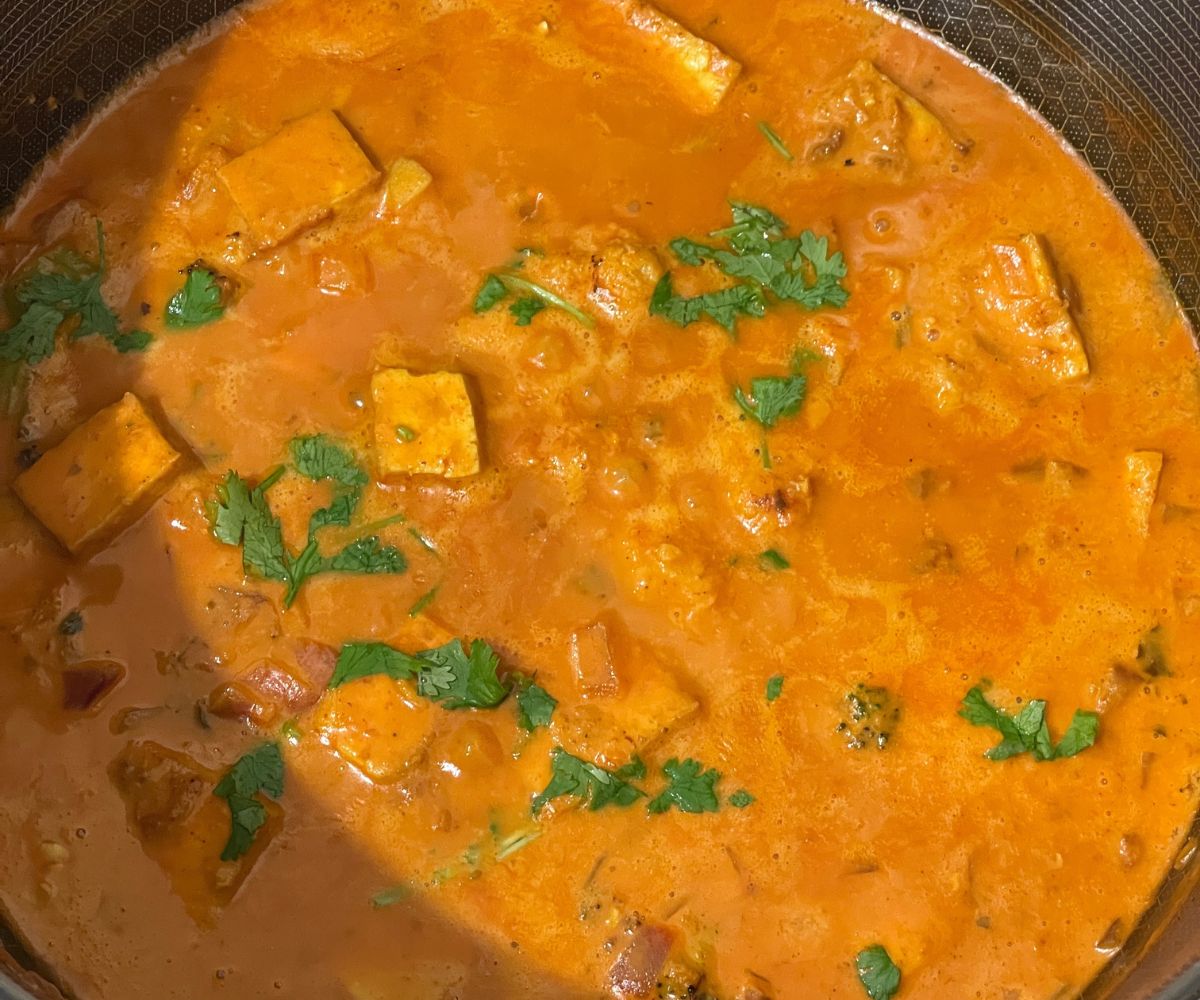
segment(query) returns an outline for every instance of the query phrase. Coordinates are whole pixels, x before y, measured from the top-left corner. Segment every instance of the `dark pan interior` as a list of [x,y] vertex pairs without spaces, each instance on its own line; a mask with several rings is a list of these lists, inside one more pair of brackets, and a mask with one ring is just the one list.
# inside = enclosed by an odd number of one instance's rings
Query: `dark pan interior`
[[[1161,261],[1182,304],[1200,327],[1200,5],[1194,0],[881,0],[880,5],[916,22],[961,51],[1016,91],[1078,150],[1112,189]],[[0,0],[0,211],[12,202],[45,155],[139,68],[238,2],[231,0]],[[1182,862],[1164,887],[1160,901],[1087,996],[1129,1000],[1196,1000],[1200,995],[1200,903],[1193,892],[1199,866]],[[24,998],[0,973],[0,998]],[[1115,986],[1134,964],[1137,969],[1124,985]],[[1184,912],[1167,926],[1182,903]]]

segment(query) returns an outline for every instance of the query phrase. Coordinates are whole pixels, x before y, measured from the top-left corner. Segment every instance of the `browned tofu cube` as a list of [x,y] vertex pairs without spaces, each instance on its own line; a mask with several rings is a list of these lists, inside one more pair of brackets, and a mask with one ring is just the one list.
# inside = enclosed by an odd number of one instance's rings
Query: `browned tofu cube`
[[1041,372],[1053,380],[1063,382],[1082,378],[1089,374],[1089,363],[1083,341],[1055,272],[1046,242],[1037,235],[1027,234],[1014,241],[997,243],[990,247],[977,290],[977,298],[989,323],[988,340],[996,350],[1023,367]]
[[264,143],[222,166],[218,174],[245,219],[253,239],[260,248],[272,246],[329,216],[339,201],[360,191],[377,180],[378,171],[334,112],[321,110],[288,124]]
[[108,539],[124,528],[161,490],[181,459],[179,453],[168,443],[136,397],[127,393],[120,401],[94,415],[17,478],[13,488],[38,519],[73,553],[90,544]]
[[713,112],[741,72],[741,65],[713,44],[692,34],[681,25],[651,5],[640,0],[613,0],[614,5],[623,17],[627,25],[639,32],[647,48],[657,55],[682,95],[698,110],[704,112]]
[[326,692],[315,710],[312,722],[322,741],[373,782],[380,785],[394,783],[420,758],[429,740],[432,710],[429,702],[419,697],[410,681],[397,681],[382,674],[363,678]]
[[376,465],[381,476],[424,474],[453,478],[474,475],[480,470],[475,419],[464,377],[459,373],[443,372],[419,375],[396,367],[377,371],[372,379],[371,389],[374,406],[374,440]]

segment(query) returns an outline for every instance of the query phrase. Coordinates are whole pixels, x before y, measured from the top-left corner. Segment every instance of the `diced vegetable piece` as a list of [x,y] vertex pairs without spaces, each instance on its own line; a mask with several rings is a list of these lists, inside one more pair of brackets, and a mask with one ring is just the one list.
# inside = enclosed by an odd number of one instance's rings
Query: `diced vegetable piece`
[[114,688],[124,675],[125,671],[121,665],[112,661],[99,660],[73,664],[62,671],[63,696],[62,701],[63,708],[69,711],[86,711],[94,707]]
[[636,1000],[655,996],[663,968],[675,942],[676,934],[671,928],[660,924],[647,924],[635,929],[629,942],[617,957],[609,971],[609,984],[613,996],[622,1000]]
[[430,702],[418,696],[410,681],[399,681],[383,675],[373,675],[327,691],[314,713],[313,724],[323,740],[340,756],[378,785],[389,784],[399,780],[424,751],[429,740],[432,709]]
[[225,801],[211,794],[220,776],[185,754],[148,741],[130,742],[109,767],[110,777],[124,801],[131,832],[136,836],[146,854],[161,867],[192,917],[202,924],[211,924],[218,909],[230,901],[273,835],[281,828],[282,810],[275,802],[264,800],[268,821],[258,832],[251,849],[235,862],[221,862],[220,854],[229,832],[229,809]]
[[208,708],[211,713],[220,717],[237,719],[263,727],[272,726],[283,714],[294,715],[316,704],[331,675],[337,655],[333,649],[314,642],[296,643],[294,663],[282,663],[268,658],[254,664],[236,678],[217,687],[208,697]]
[[642,659],[635,670],[628,670],[628,683],[623,683],[621,693],[612,697],[594,699],[556,711],[551,727],[559,743],[571,753],[609,769],[623,766],[698,711],[699,705],[696,699],[682,690],[673,676],[646,651],[638,649],[628,653]]
[[741,65],[713,44],[694,35],[651,5],[640,0],[615,0],[614,4],[628,25],[641,33],[649,48],[661,56],[672,72],[672,78],[682,93],[698,111],[713,112],[741,72]]
[[421,164],[412,159],[400,158],[388,168],[383,201],[380,207],[380,215],[394,218],[399,216],[401,210],[425,191],[432,181],[431,175]]
[[1089,372],[1089,363],[1084,344],[1054,269],[1046,242],[1039,235],[1027,234],[1014,241],[993,244],[981,273],[976,295],[989,322],[988,340],[998,351],[1020,365],[1041,371],[1057,381],[1068,381],[1085,377]]
[[447,372],[418,375],[402,369],[392,368],[378,371],[372,378],[371,388],[374,405],[374,436],[376,465],[381,476],[424,474],[456,478],[479,473],[479,460],[475,419],[465,380],[462,374]]
[[244,218],[259,247],[270,247],[327,217],[341,200],[358,192],[377,180],[378,171],[334,112],[321,110],[290,123],[264,143],[223,165],[218,174]]
[[90,544],[110,538],[128,525],[140,506],[159,493],[180,459],[179,453],[167,442],[135,396],[127,394],[120,401],[94,415],[15,480],[14,488],[18,495],[45,526],[73,553]]
[[1125,456],[1125,483],[1129,496],[1131,522],[1141,536],[1147,535],[1150,527],[1150,515],[1157,495],[1163,460],[1162,453],[1155,451],[1138,451]]
[[616,694],[618,686],[618,680],[612,656],[607,625],[602,621],[598,621],[572,632],[569,638],[568,655],[579,691],[586,698]]

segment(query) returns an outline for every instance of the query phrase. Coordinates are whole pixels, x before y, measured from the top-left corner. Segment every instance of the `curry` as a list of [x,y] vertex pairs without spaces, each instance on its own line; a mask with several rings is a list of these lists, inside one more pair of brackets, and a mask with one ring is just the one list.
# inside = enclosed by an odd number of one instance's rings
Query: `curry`
[[516,0],[281,0],[249,6],[142,78],[55,155],[3,223],[0,347],[8,406],[0,428],[0,909],[47,977],[72,998],[489,998],[1065,998],[1077,995],[1122,945],[1182,852],[1197,805],[1200,579],[1200,369],[1187,320],[1133,226],[1082,162],[1002,86],[903,23],[841,0],[583,0],[530,5]]

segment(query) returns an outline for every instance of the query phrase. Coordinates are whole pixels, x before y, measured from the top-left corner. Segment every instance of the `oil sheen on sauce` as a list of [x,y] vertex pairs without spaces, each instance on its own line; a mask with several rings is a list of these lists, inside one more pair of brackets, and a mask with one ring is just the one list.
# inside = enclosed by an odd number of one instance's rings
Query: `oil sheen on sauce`
[[[1123,941],[1170,868],[1195,812],[1200,584],[1200,396],[1192,335],[1155,262],[1097,179],[1001,86],[907,27],[840,0],[664,0],[660,9],[743,66],[727,93],[710,105],[643,4],[602,0],[279,1],[249,6],[132,88],[54,156],[0,230],[0,276],[12,278],[55,245],[93,253],[97,218],[107,234],[106,298],[124,323],[156,337],[148,351],[119,354],[93,336],[18,374],[0,448],[0,909],[71,996],[91,998],[502,998],[705,995],[725,1000],[863,997],[854,956],[880,943],[902,971],[901,997],[1045,1000],[1075,995]],[[370,476],[357,516],[405,553],[406,573],[315,576],[285,610],[282,585],[245,576],[239,550],[213,538],[207,505],[228,469],[256,482],[286,460],[292,438],[321,433],[346,444],[371,468],[372,374],[384,367],[465,373],[478,426],[481,472],[467,477]],[[730,198],[768,207],[797,232],[812,228],[845,255],[848,303],[811,312],[787,303],[738,321],[736,340],[709,319],[682,328],[646,308],[664,267],[688,280],[667,244],[727,226]],[[186,458],[155,503],[115,539],[71,558],[8,489],[24,465],[129,391]],[[257,254],[247,252],[218,169],[303,116],[331,110],[379,168],[409,157],[433,177],[428,189],[394,212],[370,184],[322,221]],[[227,719],[255,668],[299,665],[322,682],[343,642],[380,641],[410,651],[477,636],[558,700],[551,726],[523,730],[511,696],[496,709],[449,711],[385,676]],[[563,797],[532,817],[556,744],[611,770],[639,752],[653,798],[668,760],[691,758],[721,773],[717,812],[647,811],[646,800],[592,811]],[[988,679],[987,697],[1010,712],[1041,698],[1056,741],[1079,708],[1100,718],[1096,745],[1062,760],[985,758],[1000,736],[957,715],[965,694]],[[287,783],[242,862],[220,862],[230,814],[211,786],[236,758],[266,739],[281,743]],[[520,327],[506,307],[472,310],[483,278],[525,249],[521,271],[595,317],[592,330],[552,307]],[[219,321],[169,330],[162,307],[198,258],[233,280],[237,294]],[[1087,357],[1050,357],[1005,294],[1025,280],[1067,314]],[[797,351],[807,394],[797,413],[761,429],[732,400],[732,386],[789,374]],[[293,552],[330,486],[290,478],[270,494]],[[86,711],[63,709],[65,668],[109,671],[118,682]],[[1054,262],[1042,287],[1032,257]]]

